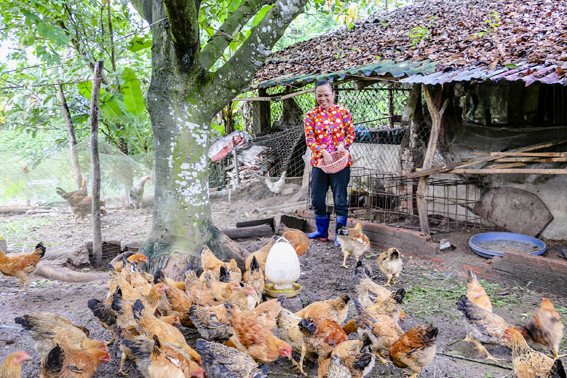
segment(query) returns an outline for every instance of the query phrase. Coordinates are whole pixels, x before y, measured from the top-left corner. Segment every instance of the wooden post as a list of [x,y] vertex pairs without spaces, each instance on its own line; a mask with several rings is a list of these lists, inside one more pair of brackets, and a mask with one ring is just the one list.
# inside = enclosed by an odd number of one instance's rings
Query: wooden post
[[[253,115],[252,124],[252,136],[267,134],[271,126],[271,106],[270,101],[254,101],[252,104]],[[261,98],[267,96],[267,90],[259,87],[258,91]]]
[[235,178],[236,184],[239,188],[240,185],[239,170],[239,164],[237,156],[237,151],[235,147],[232,151],[234,162]]
[[[423,169],[427,169],[431,168],[439,137],[442,119],[444,113],[449,102],[446,98],[439,110],[438,110],[432,97],[428,86],[424,85],[424,91],[429,113],[431,114],[432,126],[428,146],[424,160]],[[420,222],[421,231],[426,234],[430,234],[428,219],[426,197],[426,192],[428,175],[419,178],[417,193],[417,204]],[[442,87],[438,93],[439,98],[442,99]]]
[[389,126],[391,129],[394,128],[394,115],[395,109],[394,111],[393,90],[392,85],[388,85],[388,95],[389,115]]
[[[421,84],[414,84],[407,103],[403,112],[403,118],[405,121],[409,121],[409,142],[407,147],[405,147],[402,153],[402,160],[401,164],[402,168],[402,175],[405,175],[414,171],[416,167],[417,143],[417,131],[419,120],[418,111],[421,107]],[[406,199],[402,204],[402,207],[406,209],[409,214],[414,214],[414,194],[416,189],[413,180],[407,183],[403,189],[403,194]]]
[[76,139],[74,128],[67,103],[59,80],[54,80],[57,87],[57,94],[61,107],[63,115],[67,128],[69,140],[69,144],[71,156],[71,161],[73,172],[78,188],[82,187],[81,186],[82,180],[82,175],[81,175],[76,144],[77,144]]
[[100,89],[102,78],[103,61],[97,61],[94,70],[93,84],[91,96],[90,116],[91,122],[91,134],[90,138],[91,148],[91,153],[93,180],[92,191],[92,204],[93,248],[94,263],[95,267],[100,267],[102,262],[102,241],[100,215],[100,186],[101,182],[100,163],[98,145],[98,126],[99,104]]

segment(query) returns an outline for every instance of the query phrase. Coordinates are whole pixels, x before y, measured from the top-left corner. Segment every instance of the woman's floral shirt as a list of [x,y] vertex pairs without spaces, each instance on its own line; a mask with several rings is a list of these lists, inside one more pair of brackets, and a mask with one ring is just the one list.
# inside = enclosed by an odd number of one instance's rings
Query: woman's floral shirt
[[[322,153],[325,148],[330,152],[336,151],[339,144],[343,143],[347,151],[355,138],[355,134],[350,113],[346,107],[334,104],[327,110],[318,107],[308,112],[305,117],[305,131],[306,143],[312,152],[312,158],[310,162],[312,166],[317,167],[320,161],[322,164]],[[352,160],[349,152],[347,167],[352,166]]]

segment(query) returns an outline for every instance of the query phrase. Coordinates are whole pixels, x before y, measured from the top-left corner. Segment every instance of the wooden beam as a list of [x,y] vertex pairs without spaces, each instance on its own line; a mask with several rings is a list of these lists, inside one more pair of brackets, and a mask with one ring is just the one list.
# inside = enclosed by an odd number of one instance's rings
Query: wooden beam
[[503,152],[501,156],[488,156],[470,161],[465,163],[461,162],[458,162],[447,164],[441,167],[433,167],[428,169],[424,169],[420,171],[412,172],[405,175],[408,178],[416,178],[438,173],[443,173],[451,171],[458,168],[463,168],[484,162],[491,162],[503,156],[514,156],[518,152],[525,152],[567,143],[567,139],[559,141],[541,143],[539,144],[515,149],[507,152]]
[[236,225],[237,228],[243,228],[253,226],[263,225],[264,224],[271,225],[273,224],[274,216],[270,218],[260,219],[248,221],[237,222]]
[[540,153],[534,152],[512,152],[508,151],[506,152],[496,152],[486,153],[472,152],[471,155],[480,156],[488,156],[486,155],[495,156],[507,156],[528,157],[559,157],[557,158],[567,157],[567,152],[538,152]]
[[[431,95],[429,87],[424,85],[424,91],[427,105],[432,121],[432,126],[428,146],[424,160],[423,167],[424,170],[431,168],[439,137],[443,115],[450,101],[446,98],[439,110],[438,110]],[[427,205],[425,194],[427,186],[427,176],[422,176],[419,181],[416,196],[418,212],[420,221],[421,231],[428,235],[430,233],[428,220]],[[440,89],[438,93],[439,98],[442,99],[442,89]]]
[[246,227],[244,228],[236,228],[220,230],[231,239],[245,238],[260,237],[270,236],[274,235],[274,233],[271,225],[266,224],[262,224],[262,225]]
[[522,169],[505,168],[503,169],[456,169],[446,172],[452,174],[477,174],[481,175],[486,174],[529,174],[552,175],[560,175],[567,174],[567,169],[532,169],[528,168]]

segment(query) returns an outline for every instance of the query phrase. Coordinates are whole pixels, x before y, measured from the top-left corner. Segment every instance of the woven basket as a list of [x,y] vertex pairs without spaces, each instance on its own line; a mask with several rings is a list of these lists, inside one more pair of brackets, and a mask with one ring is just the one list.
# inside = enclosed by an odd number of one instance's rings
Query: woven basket
[[330,154],[333,159],[333,163],[326,165],[324,163],[318,165],[318,168],[322,169],[325,173],[330,174],[336,173],[340,171],[345,168],[348,162],[348,151],[335,151]]

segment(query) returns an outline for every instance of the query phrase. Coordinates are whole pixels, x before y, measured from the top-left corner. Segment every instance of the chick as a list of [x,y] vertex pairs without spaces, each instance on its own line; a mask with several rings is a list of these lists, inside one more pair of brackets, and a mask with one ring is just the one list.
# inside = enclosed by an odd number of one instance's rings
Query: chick
[[370,248],[370,242],[367,236],[362,231],[362,226],[358,222],[354,228],[343,227],[339,222],[337,230],[337,238],[342,250],[344,257],[342,266],[347,269],[346,260],[349,255],[352,255],[356,260],[358,262],[361,255],[368,251]]
[[399,250],[395,248],[389,248],[388,250],[380,254],[378,258],[378,266],[381,271],[387,276],[388,280],[385,286],[389,286],[393,276],[394,280],[393,284],[398,280],[400,272],[402,271],[403,263],[400,254]]

